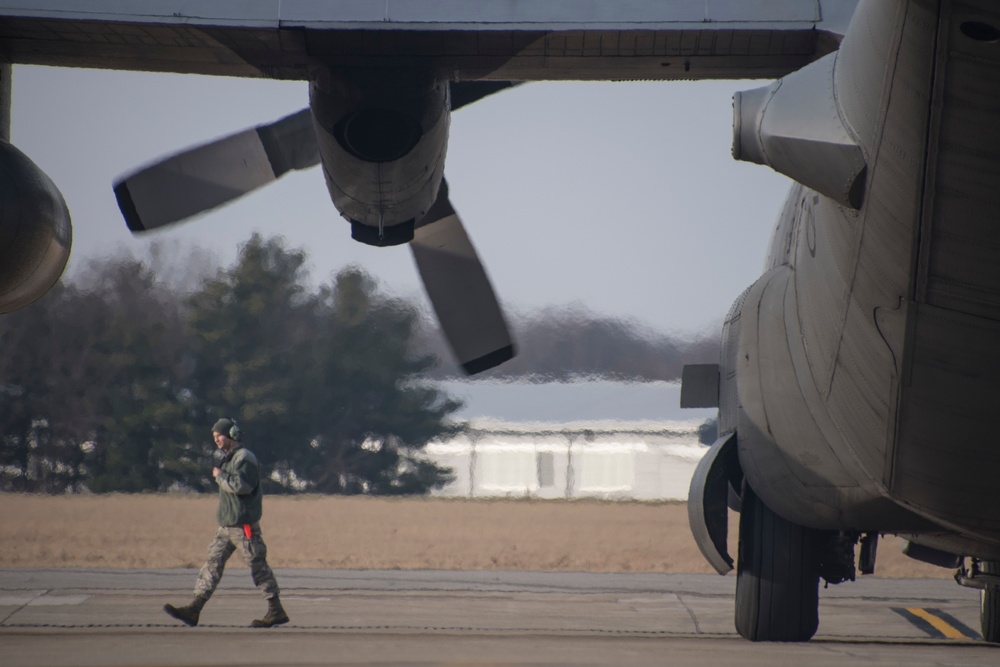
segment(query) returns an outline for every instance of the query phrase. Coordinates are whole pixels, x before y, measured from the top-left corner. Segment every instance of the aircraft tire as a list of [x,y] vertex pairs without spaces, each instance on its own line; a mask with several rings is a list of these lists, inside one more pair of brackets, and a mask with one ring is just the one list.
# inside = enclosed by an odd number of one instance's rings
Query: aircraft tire
[[770,510],[745,484],[739,528],[739,554],[737,571],[735,615],[736,631],[750,641],[776,641],[793,642],[810,640],[818,628],[818,593],[819,583],[817,531],[787,521]]
[[[982,635],[985,641],[995,643],[1000,643],[1000,590],[994,589],[981,590],[981,625]],[[981,563],[984,574],[1000,575],[1000,562],[994,561],[985,561]]]

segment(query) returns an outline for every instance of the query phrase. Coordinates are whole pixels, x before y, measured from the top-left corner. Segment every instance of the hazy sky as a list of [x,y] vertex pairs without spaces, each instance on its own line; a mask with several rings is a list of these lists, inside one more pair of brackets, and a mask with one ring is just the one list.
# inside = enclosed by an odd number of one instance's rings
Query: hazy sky
[[[452,201],[464,221],[505,307],[523,309],[578,303],[602,315],[633,318],[663,332],[716,329],[735,297],[760,274],[767,242],[790,182],[767,168],[731,159],[732,93],[767,83],[743,82],[612,83],[530,83],[483,100],[454,113],[446,169]],[[124,248],[143,256],[151,241],[162,240],[209,249],[227,266],[253,231],[285,237],[289,246],[308,250],[313,280],[323,281],[345,264],[360,264],[392,292],[425,299],[407,247],[373,248],[351,241],[349,225],[331,204],[319,168],[293,174],[224,208],[167,230],[132,238],[116,206],[111,184],[116,177],[168,153],[288,114],[307,105],[307,83],[16,66],[13,81],[12,142],[48,173],[65,195],[74,223],[74,249],[68,270],[71,274],[88,260]]]

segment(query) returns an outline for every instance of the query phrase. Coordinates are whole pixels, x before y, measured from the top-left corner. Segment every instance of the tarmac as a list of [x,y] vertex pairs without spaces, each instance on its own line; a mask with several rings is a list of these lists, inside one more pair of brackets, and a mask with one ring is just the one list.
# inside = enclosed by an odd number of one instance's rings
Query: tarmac
[[0,569],[0,667],[259,665],[704,665],[838,665],[863,662],[867,665],[999,665],[1000,645],[984,643],[979,635],[979,593],[946,580],[865,578],[820,590],[820,629],[812,642],[787,644],[751,643],[737,636],[733,627],[734,576],[639,573],[608,574],[500,571],[374,571],[292,569],[275,571],[291,623],[268,629],[250,629],[251,620],[263,615],[267,607],[245,568],[230,568],[195,629],[177,622],[162,611],[163,603],[184,604],[191,600],[195,569],[148,570]]

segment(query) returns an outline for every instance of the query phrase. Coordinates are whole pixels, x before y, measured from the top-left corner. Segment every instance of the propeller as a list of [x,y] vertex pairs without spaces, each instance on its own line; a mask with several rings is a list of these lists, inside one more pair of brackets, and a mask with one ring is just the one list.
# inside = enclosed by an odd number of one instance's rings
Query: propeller
[[179,222],[227,203],[277,179],[289,170],[309,168],[321,162],[309,107],[271,123],[242,131],[168,157],[124,177],[114,184],[114,190],[119,207],[132,233],[146,231]]
[[[138,233],[177,223],[219,207],[279,178],[288,171],[308,168],[320,163],[320,155],[309,107],[275,122],[239,132],[165,158],[120,179],[113,187],[118,203],[130,231]],[[447,184],[443,179],[433,206],[417,224],[410,246],[418,271],[449,345],[465,372],[471,375],[487,370],[513,357],[514,348],[505,319],[485,271],[459,217],[449,201]]]
[[456,357],[467,374],[472,375],[491,368],[512,358],[515,352],[506,322],[484,268],[459,217],[449,201],[447,183],[443,178],[437,199],[423,219],[418,224],[409,245],[424,286],[440,323]]

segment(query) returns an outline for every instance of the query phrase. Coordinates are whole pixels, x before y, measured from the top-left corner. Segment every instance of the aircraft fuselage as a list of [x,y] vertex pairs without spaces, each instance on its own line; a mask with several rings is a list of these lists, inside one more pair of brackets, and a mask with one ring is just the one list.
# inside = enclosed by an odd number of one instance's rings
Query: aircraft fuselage
[[1000,371],[1000,228],[996,225],[1000,155],[1000,38],[969,18],[971,9],[983,11],[983,3],[950,3],[916,2],[863,2],[837,56],[833,74],[838,114],[863,152],[868,171],[864,200],[857,210],[800,185],[793,188],[778,221],[763,276],[739,300],[727,320],[721,369],[720,431],[736,430],[742,471],[761,499],[784,518],[812,528],[913,534],[914,541],[953,553],[1000,560],[1000,494],[996,490],[1000,448],[992,440],[994,383]]

